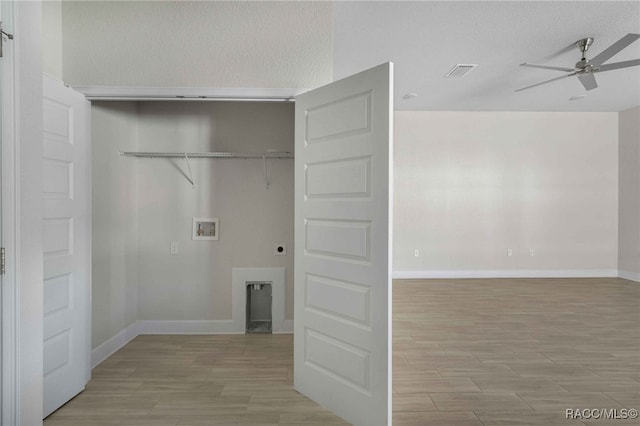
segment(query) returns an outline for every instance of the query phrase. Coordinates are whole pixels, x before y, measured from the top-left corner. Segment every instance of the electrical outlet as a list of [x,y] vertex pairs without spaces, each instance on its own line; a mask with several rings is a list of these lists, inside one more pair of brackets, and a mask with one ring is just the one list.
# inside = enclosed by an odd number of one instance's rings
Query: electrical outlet
[[278,243],[274,245],[274,255],[279,256],[285,256],[287,253],[287,248],[285,243]]
[[507,251],[507,255],[509,256],[513,256],[513,250],[510,248],[508,248]]
[[170,254],[173,255],[177,255],[179,252],[179,248],[178,241],[173,241],[173,239],[170,243]]
[[535,256],[535,251],[532,247],[529,252],[530,254],[530,256]]
[[414,249],[414,255],[415,257],[419,257],[420,253],[419,255],[419,249]]

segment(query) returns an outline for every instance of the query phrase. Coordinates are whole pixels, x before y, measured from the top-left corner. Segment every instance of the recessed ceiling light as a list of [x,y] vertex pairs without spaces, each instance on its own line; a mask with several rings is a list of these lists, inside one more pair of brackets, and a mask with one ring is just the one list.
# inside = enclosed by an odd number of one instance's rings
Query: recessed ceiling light
[[403,96],[403,99],[405,99],[405,100],[414,98],[418,97],[418,94],[416,93],[408,93]]
[[455,78],[464,77],[468,75],[478,64],[456,64],[444,77],[451,78]]
[[569,98],[570,101],[574,101],[583,99],[588,95],[586,94],[582,94],[580,95],[576,95]]

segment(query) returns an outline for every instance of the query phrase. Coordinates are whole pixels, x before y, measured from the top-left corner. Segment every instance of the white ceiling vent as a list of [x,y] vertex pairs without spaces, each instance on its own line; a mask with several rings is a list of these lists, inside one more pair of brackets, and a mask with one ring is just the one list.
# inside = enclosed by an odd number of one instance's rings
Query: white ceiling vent
[[470,73],[478,64],[456,64],[446,75],[447,78],[457,78],[464,77]]

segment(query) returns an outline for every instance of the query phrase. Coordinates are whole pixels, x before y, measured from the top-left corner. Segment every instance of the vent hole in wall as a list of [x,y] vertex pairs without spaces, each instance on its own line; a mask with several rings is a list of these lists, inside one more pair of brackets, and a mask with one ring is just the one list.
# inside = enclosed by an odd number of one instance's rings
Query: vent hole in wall
[[272,333],[272,283],[268,281],[246,281],[246,334],[268,334]]

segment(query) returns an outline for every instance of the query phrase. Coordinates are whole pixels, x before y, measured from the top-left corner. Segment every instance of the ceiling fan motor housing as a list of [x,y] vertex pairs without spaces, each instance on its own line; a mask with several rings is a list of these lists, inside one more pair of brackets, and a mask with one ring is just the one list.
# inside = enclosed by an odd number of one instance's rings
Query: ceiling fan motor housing
[[579,40],[575,43],[582,53],[586,52],[593,43],[594,39],[595,38],[589,37]]
[[588,60],[587,59],[583,59],[581,60],[575,64],[575,71],[578,71],[591,72],[597,69],[590,65]]

